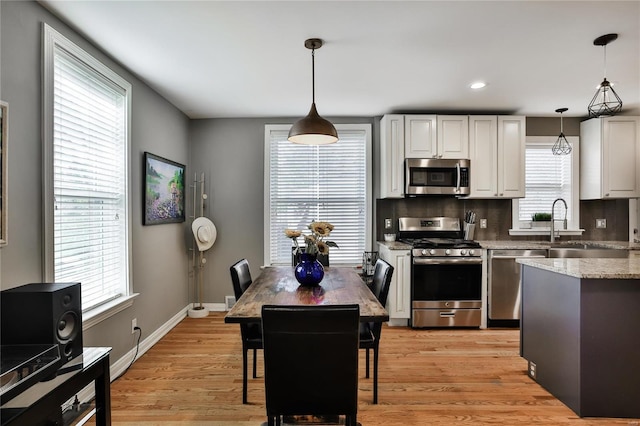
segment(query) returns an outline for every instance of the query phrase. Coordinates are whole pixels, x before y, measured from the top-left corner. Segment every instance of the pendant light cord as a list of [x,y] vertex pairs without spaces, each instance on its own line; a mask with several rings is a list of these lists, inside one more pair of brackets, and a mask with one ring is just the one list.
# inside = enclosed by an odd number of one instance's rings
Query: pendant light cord
[[604,47],[604,79],[606,79],[606,61],[607,63],[606,58],[606,44],[602,47]]
[[312,51],[312,103],[315,104],[315,48],[313,48]]

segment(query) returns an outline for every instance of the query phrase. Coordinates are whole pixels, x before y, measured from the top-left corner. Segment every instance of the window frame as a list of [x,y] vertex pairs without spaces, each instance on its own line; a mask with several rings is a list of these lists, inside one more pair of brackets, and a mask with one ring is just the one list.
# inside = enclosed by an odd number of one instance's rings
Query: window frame
[[131,237],[132,211],[130,178],[131,174],[131,111],[132,85],[115,72],[47,24],[43,22],[43,64],[42,68],[43,128],[43,243],[44,250],[43,261],[44,281],[53,282],[55,278],[54,266],[54,190],[53,167],[54,157],[53,153],[54,139],[54,56],[56,49],[61,48],[106,79],[118,86],[125,92],[125,165],[125,210],[126,214],[125,225],[126,273],[125,271],[126,283],[121,284],[123,293],[120,297],[102,304],[83,313],[83,331],[132,305],[137,294],[133,293],[132,282],[132,262]]
[[[572,161],[571,186],[572,196],[571,200],[565,200],[569,204],[573,214],[571,219],[567,224],[567,230],[557,230],[560,235],[580,235],[585,231],[580,226],[579,180],[580,166],[579,155],[580,145],[578,136],[565,136],[572,147],[571,157]],[[509,231],[509,235],[549,235],[550,229],[546,228],[532,228],[529,221],[519,221],[519,207],[520,199],[512,199],[512,227]],[[549,150],[557,140],[558,136],[526,136],[525,149],[527,145],[548,145]]]
[[[365,251],[370,249],[372,242],[372,225],[373,221],[372,196],[372,188],[373,184],[372,175],[372,126],[368,123],[356,123],[352,124],[334,124],[339,135],[341,131],[365,131],[365,177],[366,181],[365,196]],[[264,226],[264,236],[263,259],[264,265],[272,265],[271,257],[270,242],[271,237],[270,232],[271,223],[270,206],[270,139],[271,132],[288,132],[292,126],[291,124],[266,124],[265,129],[264,158],[264,200],[263,204]],[[341,264],[338,266],[356,266],[360,264],[359,262],[355,264]],[[339,139],[336,143],[340,143]]]

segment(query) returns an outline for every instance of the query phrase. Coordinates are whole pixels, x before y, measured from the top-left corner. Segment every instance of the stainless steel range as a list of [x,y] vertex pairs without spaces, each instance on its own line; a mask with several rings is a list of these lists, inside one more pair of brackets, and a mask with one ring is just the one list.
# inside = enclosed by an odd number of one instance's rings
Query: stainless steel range
[[481,301],[482,251],[477,241],[463,240],[460,219],[451,217],[411,218],[399,218],[399,240],[412,246],[411,288],[411,326],[415,328],[434,327],[479,327],[481,320]]

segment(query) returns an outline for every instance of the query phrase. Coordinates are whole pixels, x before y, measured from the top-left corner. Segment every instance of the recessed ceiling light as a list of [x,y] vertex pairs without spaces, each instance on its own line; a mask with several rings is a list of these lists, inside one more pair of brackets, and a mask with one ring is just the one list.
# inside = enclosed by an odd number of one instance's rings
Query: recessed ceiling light
[[487,83],[479,81],[477,82],[475,82],[470,85],[470,88],[475,89],[480,89],[485,87]]

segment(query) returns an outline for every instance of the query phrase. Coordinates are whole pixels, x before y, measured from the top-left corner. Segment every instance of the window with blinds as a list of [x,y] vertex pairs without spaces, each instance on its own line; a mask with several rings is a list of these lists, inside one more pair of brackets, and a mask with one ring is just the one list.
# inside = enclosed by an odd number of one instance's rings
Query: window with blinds
[[128,192],[128,112],[130,85],[51,28],[46,26],[45,42],[49,44],[45,56],[49,92],[44,112],[50,119],[51,130],[45,140],[47,180],[46,211],[51,228],[50,242],[52,249],[51,272],[54,282],[81,282],[82,310],[86,312],[129,293]]
[[[520,228],[526,228],[531,226],[532,215],[536,213],[550,213],[553,202],[558,198],[563,198],[566,202],[568,207],[567,214],[568,229],[577,229],[579,216],[578,209],[578,191],[577,180],[573,180],[577,173],[577,147],[574,140],[572,144],[574,149],[570,155],[553,155],[552,147],[557,138],[536,138],[534,143],[533,138],[528,138],[526,145],[525,158],[526,166],[525,170],[526,192],[525,198],[514,201],[514,211],[517,215],[517,222]],[[556,206],[556,220],[564,220],[564,205],[559,202]]]
[[[328,239],[337,243],[340,248],[330,248],[330,265],[355,265],[361,263],[363,251],[370,245],[370,160],[371,130],[370,125],[337,125],[339,140],[336,144],[320,146],[308,146],[291,143],[287,139],[289,126],[268,126],[265,130],[265,182],[265,264],[291,265],[292,241],[284,235],[284,229],[295,229],[308,233],[308,225],[314,221],[328,221],[336,227]],[[299,237],[299,243],[303,244],[303,239]]]

